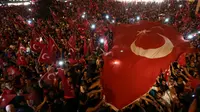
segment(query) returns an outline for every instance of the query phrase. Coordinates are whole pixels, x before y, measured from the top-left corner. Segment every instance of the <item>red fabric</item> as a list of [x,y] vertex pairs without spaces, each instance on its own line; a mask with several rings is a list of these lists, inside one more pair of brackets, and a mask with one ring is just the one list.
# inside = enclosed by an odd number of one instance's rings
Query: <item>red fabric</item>
[[52,64],[53,62],[50,54],[49,54],[47,46],[44,46],[41,52],[39,57],[38,58],[38,62],[41,63]]
[[[189,43],[185,43],[182,36],[172,27],[164,25],[160,23],[143,21],[140,21],[139,23],[132,25],[121,25],[117,26],[113,29],[114,33],[114,45],[111,51],[108,55],[104,56],[104,64],[103,73],[101,77],[101,80],[103,88],[103,92],[105,96],[107,102],[113,105],[117,108],[120,109],[136,100],[138,98],[145,94],[152,87],[155,82],[158,75],[160,74],[161,70],[164,70],[168,68],[171,62],[175,61],[178,57],[178,56],[189,48]],[[156,50],[154,49],[160,45],[161,45],[159,49],[148,57],[144,54],[148,54],[152,53],[151,50]],[[150,32],[139,34],[145,30],[150,30]],[[133,52],[132,48],[138,50],[138,52],[136,55],[136,51]],[[165,55],[157,58],[158,55]],[[165,46],[165,50],[161,47],[161,46]],[[162,45],[163,41],[167,44]],[[170,50],[167,53],[166,49]],[[161,34],[163,36],[157,36]],[[136,47],[131,46],[135,45]]]
[[195,89],[199,84],[200,86],[200,80],[192,77],[189,78],[191,83],[191,87]]
[[52,68],[50,71],[45,73],[41,78],[40,80],[43,80],[46,84],[53,85],[54,83],[54,79],[55,79],[57,75],[53,70]]
[[19,48],[18,50],[24,52],[26,52],[26,48],[20,43]]
[[85,57],[86,56],[88,52],[87,42],[85,38],[84,40],[84,45],[83,48]]
[[53,38],[49,37],[48,40],[48,47],[47,45],[48,49],[48,53],[51,58],[51,61],[54,62],[56,61],[56,54],[59,49],[59,48],[55,42]]
[[74,49],[76,45],[76,37],[75,36],[71,36],[69,39],[68,43],[70,46],[70,47]]
[[45,45],[41,43],[36,41],[31,40],[30,43],[31,50],[35,52],[40,53],[41,51],[44,46]]
[[17,57],[17,62],[16,60],[17,65],[22,66],[27,66],[28,63],[27,62],[24,56],[20,55]]
[[104,51],[107,52],[108,52],[108,42],[107,37],[104,37]]
[[14,76],[19,75],[20,75],[20,71],[16,68],[13,66],[9,66],[11,67],[7,68],[7,71],[8,75],[16,75]]
[[15,92],[12,88],[12,90],[8,89],[4,89],[3,92],[4,93],[7,95],[14,94],[15,94]]
[[92,53],[93,53],[94,48],[95,50],[94,46],[94,42],[92,38],[90,40],[89,46],[90,50],[89,48],[91,54]]
[[186,64],[186,53],[184,53],[180,55],[178,59],[178,63],[182,66],[185,66]]
[[74,98],[75,96],[74,90],[72,86],[71,87],[71,83],[70,85],[69,82],[67,78],[65,77],[64,73],[64,69],[59,68],[58,71],[58,75],[61,79],[62,80],[62,84],[64,91],[64,98],[67,99]]
[[9,94],[9,95],[5,93],[2,93],[1,97],[2,96],[0,99],[0,107],[3,108],[9,104],[12,99],[17,95],[13,94]]

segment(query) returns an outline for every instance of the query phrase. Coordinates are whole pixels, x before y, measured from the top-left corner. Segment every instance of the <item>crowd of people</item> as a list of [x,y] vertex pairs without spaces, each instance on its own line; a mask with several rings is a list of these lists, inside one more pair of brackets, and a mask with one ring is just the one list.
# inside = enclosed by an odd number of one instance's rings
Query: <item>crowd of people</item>
[[[0,7],[0,58],[1,96],[0,105],[2,109],[1,111],[14,112],[54,112],[58,111],[62,112],[66,111],[73,112],[114,112],[117,110],[105,102],[100,81],[100,77],[103,65],[102,55],[107,52],[112,48],[113,33],[111,27],[120,24],[133,24],[142,20],[155,21],[159,21],[165,24],[173,25],[186,39],[188,35],[195,33],[195,39],[191,40],[191,46],[199,48],[199,39],[198,30],[200,30],[200,19],[193,14],[197,2],[191,3],[187,1],[175,1],[172,3],[168,1],[159,4],[154,2],[148,3],[133,3],[125,4],[120,2],[99,0],[75,0],[68,2],[54,2],[50,9],[52,17],[45,20],[33,17],[37,9],[36,5],[24,6],[6,6]],[[199,80],[199,73],[198,69],[200,61],[200,53],[186,54],[186,60],[187,64],[183,66],[174,61],[167,72],[163,72],[157,79],[155,84],[150,91],[138,100],[120,111],[127,112],[187,112],[194,98],[194,88],[190,82],[194,78]],[[31,44],[32,41],[45,44],[51,36],[59,48],[56,52],[56,64],[43,63],[39,62],[40,52],[32,51]],[[51,84],[47,83],[44,79],[45,74],[51,71],[56,72],[60,72],[60,66],[64,73],[58,74]],[[18,57],[23,57],[26,62],[20,65]],[[5,103],[5,97],[11,98],[11,101]],[[58,60],[64,60],[63,64]],[[66,94],[65,90],[70,91]]]

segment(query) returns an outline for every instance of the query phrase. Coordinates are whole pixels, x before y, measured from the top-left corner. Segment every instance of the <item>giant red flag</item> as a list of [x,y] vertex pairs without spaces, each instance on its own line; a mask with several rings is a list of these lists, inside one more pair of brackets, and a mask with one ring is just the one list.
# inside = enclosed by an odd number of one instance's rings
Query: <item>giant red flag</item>
[[113,28],[114,36],[114,41],[112,50],[108,54],[104,56],[104,63],[103,74],[101,80],[106,101],[114,106],[119,109],[123,108],[137,99],[146,93],[152,87],[161,71],[167,69],[172,61],[175,61],[182,52],[186,50],[190,45],[184,41],[182,36],[172,27],[159,23],[153,22],[141,21],[133,25],[120,25]]

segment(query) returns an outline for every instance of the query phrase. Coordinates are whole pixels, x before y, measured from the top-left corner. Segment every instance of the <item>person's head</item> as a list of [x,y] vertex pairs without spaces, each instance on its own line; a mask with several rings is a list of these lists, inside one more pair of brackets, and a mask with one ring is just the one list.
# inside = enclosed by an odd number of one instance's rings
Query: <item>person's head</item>
[[7,105],[5,109],[6,111],[7,112],[15,112],[15,110],[14,105],[10,104],[11,105]]
[[166,85],[166,81],[164,80],[162,80],[162,85]]
[[159,99],[162,97],[162,91],[158,91],[156,94],[156,98]]
[[180,84],[184,83],[183,82],[183,79],[180,77],[178,77],[177,83]]
[[195,67],[195,64],[192,60],[190,63],[190,67]]
[[83,75],[85,76],[83,77],[87,77],[87,72],[85,71]]
[[67,72],[67,76],[69,77],[71,75],[70,72]]
[[6,82],[5,85],[5,87],[9,89],[13,87],[12,86],[10,82]]
[[18,97],[19,96],[23,95],[23,90],[21,89],[16,89],[16,93]]
[[5,89],[5,83],[2,83],[1,85],[1,89]]

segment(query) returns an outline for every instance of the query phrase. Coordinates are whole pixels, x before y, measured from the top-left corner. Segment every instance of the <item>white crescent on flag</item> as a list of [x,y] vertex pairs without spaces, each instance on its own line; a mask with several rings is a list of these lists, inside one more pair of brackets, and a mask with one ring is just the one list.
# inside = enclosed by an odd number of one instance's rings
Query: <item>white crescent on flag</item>
[[53,80],[49,77],[51,76],[56,77],[57,72],[55,73],[49,73],[47,77],[48,80]]
[[34,43],[33,46],[33,47],[36,51],[37,50],[39,49],[37,48],[38,46],[37,47]]
[[140,56],[145,57],[150,59],[154,59],[161,58],[166,56],[172,52],[174,47],[173,43],[165,36],[161,34],[157,33],[158,35],[162,37],[165,41],[165,43],[160,47],[153,49],[144,49],[141,47],[136,46],[135,42],[136,42],[137,39],[132,43],[130,47],[132,52],[137,55]]
[[20,56],[19,60],[20,58],[20,61],[23,61],[23,56]]
[[44,53],[42,56],[42,58],[43,60],[48,59],[50,58],[47,53]]

